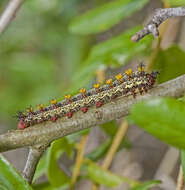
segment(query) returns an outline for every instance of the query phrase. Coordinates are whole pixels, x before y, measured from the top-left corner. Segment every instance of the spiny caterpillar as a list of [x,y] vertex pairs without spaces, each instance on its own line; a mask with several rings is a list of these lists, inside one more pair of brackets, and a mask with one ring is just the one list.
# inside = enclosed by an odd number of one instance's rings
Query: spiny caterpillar
[[106,80],[106,84],[102,86],[98,83],[93,85],[93,89],[86,91],[85,88],[80,89],[80,94],[74,95],[76,96],[71,97],[71,95],[66,95],[64,100],[60,102],[57,102],[56,99],[51,100],[51,105],[44,107],[43,104],[38,105],[38,110],[34,111],[32,107],[27,109],[26,113],[22,112],[18,112],[17,117],[19,121],[18,126],[19,129],[24,129],[31,126],[48,121],[55,122],[59,118],[64,117],[71,118],[75,112],[80,111],[80,110],[84,113],[86,113],[90,107],[95,105],[98,108],[116,98],[122,96],[132,95],[135,99],[136,93],[140,93],[147,92],[151,88],[152,88],[156,80],[158,72],[153,72],[149,73],[144,70],[144,64],[139,64],[137,71],[134,72],[130,69],[126,70],[124,74],[120,73],[115,76],[115,80],[110,79]]

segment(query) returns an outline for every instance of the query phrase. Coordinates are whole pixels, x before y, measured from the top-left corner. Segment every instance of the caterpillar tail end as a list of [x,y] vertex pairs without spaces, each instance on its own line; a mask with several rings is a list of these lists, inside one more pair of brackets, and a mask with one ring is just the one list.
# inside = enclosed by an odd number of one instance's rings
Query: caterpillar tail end
[[28,127],[26,123],[22,120],[21,119],[18,123],[18,129],[21,129],[22,130]]

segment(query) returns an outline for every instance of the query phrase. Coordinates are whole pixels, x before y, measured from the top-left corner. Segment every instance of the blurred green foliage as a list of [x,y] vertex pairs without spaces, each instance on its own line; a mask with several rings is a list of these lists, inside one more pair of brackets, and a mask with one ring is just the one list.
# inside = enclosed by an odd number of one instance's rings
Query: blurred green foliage
[[58,164],[58,160],[63,152],[66,152],[69,157],[73,152],[74,146],[74,145],[68,142],[67,138],[64,137],[53,142],[48,152],[47,157],[47,165],[44,166],[47,168],[47,173],[48,179],[51,185],[55,187],[59,187],[69,183],[70,179],[60,168]]
[[67,29],[68,22],[77,14],[78,8],[82,5],[82,1],[77,0],[67,1],[66,0],[60,1],[55,0],[51,1],[34,0],[30,1],[26,1],[21,9],[18,13],[16,18],[9,27],[7,31],[0,37],[0,54],[1,58],[0,69],[0,86],[1,88],[0,99],[3,100],[0,105],[0,110],[1,117],[10,120],[12,115],[18,110],[26,109],[30,104],[35,105],[41,103],[47,103],[51,99],[55,97],[61,99],[65,92],[71,85],[72,76],[83,60],[87,56],[88,44],[88,38],[74,35],[69,33]]
[[0,156],[0,188],[2,190],[32,190],[31,186],[29,186],[29,185],[22,177],[8,162],[1,154]]
[[158,98],[154,99],[154,97],[152,100],[144,101],[138,103],[134,105],[131,111],[131,115],[135,122],[137,124],[142,128],[154,136],[155,136],[161,140],[166,142],[181,149],[185,149],[185,142],[184,137],[185,127],[184,122],[185,124],[185,102],[170,98]]
[[[99,37],[123,20],[125,20],[136,11],[140,11],[150,0],[116,0],[112,1],[106,0],[99,1],[69,0],[32,0],[26,1],[9,27],[0,38],[0,119],[16,129],[16,120],[11,118],[17,111],[24,109],[31,104],[36,105],[40,103],[47,105],[50,99],[55,98],[61,100],[64,94],[77,92],[82,87],[86,87],[90,88],[95,79],[95,74],[96,70],[102,67],[119,68],[124,65],[129,63],[130,60],[142,57],[147,59],[151,54],[153,37],[148,36],[137,43],[133,43],[129,38],[142,27],[136,26],[128,29],[115,36],[112,36],[102,42]],[[140,102],[133,107],[130,121],[137,123],[143,129],[164,141],[181,149],[185,149],[185,142],[183,137],[184,127],[184,102],[172,99],[159,99],[145,102]],[[70,178],[60,167],[58,163],[61,156],[65,153],[69,158],[73,157],[76,143],[82,135],[89,133],[90,129],[76,133],[53,142],[50,148],[41,159],[38,165],[34,180],[45,174],[47,177],[48,181],[42,184],[36,185],[32,188],[39,190],[58,190],[67,189],[70,182]],[[85,174],[81,174],[80,177],[84,178],[86,177],[99,184],[111,187],[116,186],[123,182],[125,182],[136,185],[131,190],[144,190],[159,183],[159,181],[150,181],[138,184],[128,179],[103,170],[92,161],[96,161],[104,157],[118,128],[116,123],[112,121],[101,126],[101,129],[107,134],[108,139],[95,150],[84,156],[92,160],[83,164],[82,169]],[[160,75],[158,79],[159,83],[169,80],[185,73],[185,53],[176,44],[166,50],[160,50],[156,58],[153,68],[160,71]],[[7,189],[12,189],[12,186],[19,183],[19,189],[32,189],[2,156],[0,162],[0,179],[3,183],[0,182],[0,187]],[[173,6],[185,5],[185,0],[167,0]],[[121,144],[118,151],[122,148],[129,148],[131,143],[126,139]],[[6,0],[0,0],[0,11],[2,12],[7,2]],[[184,154],[182,151],[182,158],[183,168],[185,164]]]
[[97,184],[101,184],[106,186],[109,187],[114,187],[119,185],[123,182],[125,182],[132,186],[138,185],[137,184],[137,182],[133,181],[128,178],[121,176],[116,175],[108,171],[103,169],[99,166],[92,162],[88,160],[86,162],[86,167],[87,173],[89,178]]
[[185,52],[180,48],[176,45],[174,45],[169,48],[165,50],[160,50],[158,55],[153,66],[153,69],[160,71],[160,75],[158,77],[158,83],[162,83],[179,76],[185,74]]
[[167,2],[172,6],[176,7],[177,6],[184,6],[185,4],[185,0],[163,0],[163,2]]
[[[81,25],[82,22],[91,23],[89,19],[96,19],[99,17],[96,13],[95,9],[102,9],[99,14],[103,14],[110,10],[112,3],[86,2],[79,0],[55,0],[51,1],[47,0],[33,0],[31,1],[26,1],[14,20],[4,34],[0,37],[0,87],[1,91],[0,95],[0,99],[3,100],[0,105],[0,112],[1,118],[7,120],[10,124],[14,123],[14,129],[16,124],[12,117],[18,110],[24,110],[27,106],[43,103],[47,105],[50,99],[56,98],[60,101],[65,93],[73,93],[83,86],[90,87],[97,68],[103,65],[112,66],[119,66],[126,63],[136,54],[140,55],[145,52],[146,55],[151,44],[151,38],[147,38],[137,44],[130,41],[131,36],[138,28],[132,29],[113,38],[105,42],[94,45],[95,36],[84,36],[71,33],[68,29],[72,22],[77,19],[74,23]],[[143,0],[142,5],[139,0],[129,1],[116,1],[112,4],[118,5],[122,4],[122,11],[126,9],[130,13],[136,11],[144,6],[147,1]],[[124,14],[120,12],[117,19],[112,22],[106,29],[108,29],[122,19]],[[91,14],[90,18],[81,15],[89,14],[86,7],[90,6],[95,8],[90,10]],[[99,20],[100,25],[109,20],[107,17],[102,16],[103,20]],[[2,11],[6,3],[3,0],[1,7]],[[118,13],[117,9],[111,9],[112,12]],[[83,26],[80,30],[84,30],[88,28]],[[79,20],[77,15],[84,18]]]
[[143,184],[138,185],[130,189],[131,190],[148,190],[148,189],[157,185],[161,183],[161,181],[157,180],[151,180],[153,181],[148,181],[143,183]]
[[83,14],[75,19],[74,19],[70,25],[69,29],[72,33],[81,34],[92,34],[102,32],[108,29],[122,20],[131,15],[134,11],[139,10],[149,1],[147,0],[116,0],[118,1],[114,1],[108,2],[104,4],[103,5],[91,10],[84,14]]

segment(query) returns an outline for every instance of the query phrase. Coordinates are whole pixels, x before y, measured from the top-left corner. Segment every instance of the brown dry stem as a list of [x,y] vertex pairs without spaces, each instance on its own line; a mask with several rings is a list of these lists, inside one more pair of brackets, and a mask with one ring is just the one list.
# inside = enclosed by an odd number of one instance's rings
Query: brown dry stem
[[88,138],[88,135],[84,135],[83,137],[82,135],[82,138],[77,148],[77,153],[76,162],[75,162],[73,174],[71,182],[71,188],[70,188],[71,190],[74,189],[74,186],[76,182],[79,175],[81,166],[83,162],[83,158],[85,146]]
[[[109,168],[116,153],[125,135],[128,128],[128,124],[126,120],[123,120],[115,136],[108,152],[106,155],[106,156],[102,165],[103,170],[104,169],[108,169]],[[98,187],[98,185],[94,184],[93,183],[92,190],[96,190]]]

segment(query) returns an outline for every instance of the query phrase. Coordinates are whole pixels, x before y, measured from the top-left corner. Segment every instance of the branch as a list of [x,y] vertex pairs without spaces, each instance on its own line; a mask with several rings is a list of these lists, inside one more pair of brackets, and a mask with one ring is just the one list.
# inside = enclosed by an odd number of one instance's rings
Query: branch
[[0,18],[0,34],[4,32],[4,31],[15,16],[17,11],[20,7],[22,4],[24,0],[10,0],[9,4],[7,6],[2,14]]
[[40,159],[40,158],[48,146],[49,145],[42,145],[44,146],[40,146],[30,147],[30,148],[27,161],[23,172],[23,176],[28,183],[31,184],[32,182],[33,177],[38,163]]
[[181,164],[179,171],[177,181],[177,185],[176,190],[183,190],[184,184],[184,176],[182,166]]
[[73,117],[69,119],[65,117],[58,119],[55,123],[49,122],[44,123],[29,127],[23,130],[16,130],[8,131],[7,133],[0,135],[0,152],[7,151],[13,149],[29,146],[32,146],[42,144],[48,144],[57,139],[76,132],[90,127],[99,125],[106,122],[117,119],[129,114],[129,111],[133,104],[141,100],[147,99],[160,96],[162,97],[166,96],[171,97],[180,97],[184,95],[185,91],[185,75],[182,76],[157,86],[153,88],[147,93],[143,95],[138,94],[135,99],[131,96],[121,97],[105,105],[100,108],[93,107],[86,113],[79,112],[75,113]]
[[141,30],[134,35],[132,36],[131,40],[136,42],[143,38],[145,36],[151,33],[152,33],[154,37],[158,37],[159,36],[159,32],[158,29],[159,25],[167,19],[171,17],[184,16],[185,16],[185,7],[178,7],[176,8],[171,8],[157,9],[153,16],[151,21]]

